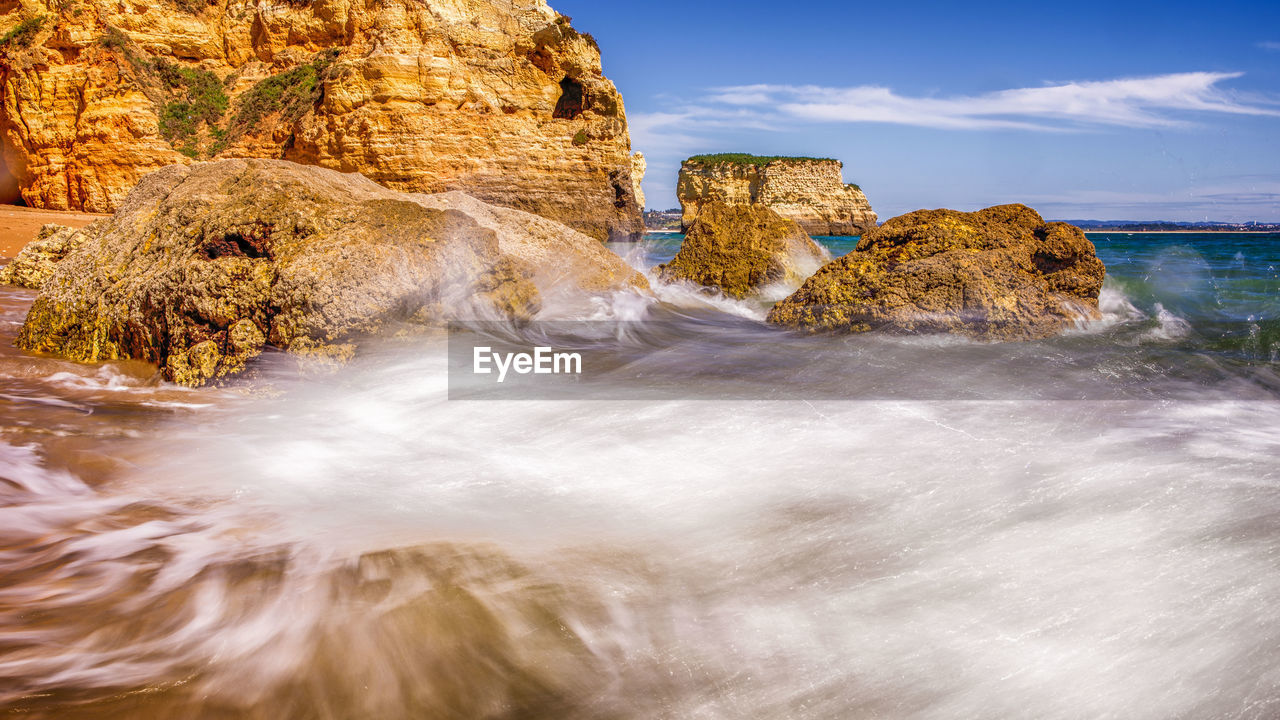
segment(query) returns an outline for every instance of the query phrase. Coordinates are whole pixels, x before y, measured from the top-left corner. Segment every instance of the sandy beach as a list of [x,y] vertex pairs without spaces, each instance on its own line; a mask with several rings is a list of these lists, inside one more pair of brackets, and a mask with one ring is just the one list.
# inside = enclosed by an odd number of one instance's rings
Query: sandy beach
[[42,226],[49,223],[55,223],[75,227],[82,227],[106,215],[67,211],[55,211],[36,209],[18,206],[4,206],[0,211],[0,257],[12,258],[29,242],[34,239]]

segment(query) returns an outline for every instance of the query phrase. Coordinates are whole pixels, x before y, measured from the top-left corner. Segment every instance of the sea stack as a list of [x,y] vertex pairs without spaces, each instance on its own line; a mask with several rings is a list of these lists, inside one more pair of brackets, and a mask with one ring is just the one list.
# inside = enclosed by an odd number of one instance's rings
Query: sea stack
[[643,230],[632,177],[633,160],[622,98],[602,72],[599,45],[540,0],[512,4],[503,0],[389,0],[375,4],[325,0],[241,5],[196,2],[122,3],[88,6],[78,3],[10,4],[0,17],[0,156],[0,176],[12,176],[25,203],[33,207],[112,212],[141,177],[167,165],[230,157],[278,158],[361,174],[395,190],[433,193],[454,190],[565,223],[597,239],[633,239]]
[[740,154],[697,155],[683,162],[676,191],[682,208],[682,223],[685,230],[693,225],[702,207],[711,201],[739,205],[760,204],[786,218],[796,221],[809,235],[860,235],[875,226],[877,218],[863,192],[857,185],[844,184],[842,174],[843,165],[839,160],[801,157],[766,157]]
[[1030,340],[1056,335],[1082,319],[1099,319],[1098,299],[1106,271],[1093,245],[1079,228],[1060,222],[1047,222],[1030,207],[1014,203],[970,213],[950,210],[921,210],[894,218],[863,236],[855,250],[821,268],[790,296],[774,306],[767,319],[772,323],[813,331],[923,333],[951,333],[987,341]]

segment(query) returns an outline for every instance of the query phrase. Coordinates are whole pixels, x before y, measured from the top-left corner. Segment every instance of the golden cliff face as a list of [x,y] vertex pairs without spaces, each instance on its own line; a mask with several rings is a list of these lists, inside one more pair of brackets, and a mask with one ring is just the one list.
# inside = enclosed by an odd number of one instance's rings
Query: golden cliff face
[[835,160],[799,158],[759,158],[751,156],[732,155],[695,157],[682,164],[676,193],[682,207],[682,223],[686,229],[692,225],[703,205],[713,201],[736,205],[761,204],[788,219],[796,221],[809,235],[859,235],[876,226],[877,217],[860,188],[842,183],[842,163]]
[[629,238],[642,230],[633,184],[629,137],[621,96],[602,72],[598,46],[540,0],[317,0],[210,3],[206,0],[120,0],[111,3],[80,0],[20,0],[0,16],[0,134],[5,166],[29,206],[111,212],[141,176],[166,165],[226,157],[280,158],[361,174],[395,190],[430,192],[454,190],[558,220],[601,240]]

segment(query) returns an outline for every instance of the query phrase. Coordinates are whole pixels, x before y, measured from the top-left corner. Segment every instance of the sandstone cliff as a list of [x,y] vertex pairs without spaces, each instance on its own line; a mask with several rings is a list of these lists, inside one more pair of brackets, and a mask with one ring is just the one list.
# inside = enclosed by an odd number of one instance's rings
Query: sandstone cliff
[[641,212],[645,211],[646,201],[642,186],[642,182],[647,171],[647,161],[642,152],[637,152],[632,155],[632,172],[633,192],[636,203]]
[[430,192],[461,190],[482,199],[559,220],[600,240],[629,238],[643,230],[633,184],[629,137],[621,96],[602,72],[598,45],[540,0],[382,0],[317,0],[305,2],[180,0],[97,2],[82,0],[15,0],[0,15],[0,136],[4,166],[29,206],[111,212],[141,177],[163,166],[207,158],[250,157],[282,158],[364,175],[396,190]]
[[691,227],[704,203],[716,201],[732,204],[762,204],[786,218],[794,220],[810,235],[859,235],[876,226],[876,216],[860,187],[843,184],[841,162],[827,159],[766,157],[737,154],[693,157],[683,163],[679,176],[677,195],[682,207],[684,229]]

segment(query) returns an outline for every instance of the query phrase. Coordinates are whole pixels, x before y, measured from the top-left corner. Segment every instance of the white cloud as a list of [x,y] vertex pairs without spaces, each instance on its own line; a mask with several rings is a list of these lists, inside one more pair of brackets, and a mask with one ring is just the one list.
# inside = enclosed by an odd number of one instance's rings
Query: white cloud
[[711,137],[729,130],[761,130],[774,133],[782,129],[768,118],[751,109],[692,107],[676,112],[633,112],[628,114],[628,123],[633,149],[644,153],[649,163],[644,184],[646,197],[664,208],[669,206],[675,195],[675,180],[682,159],[706,149]]
[[[1208,115],[1280,117],[1280,104],[1274,96],[1230,90],[1225,86],[1243,73],[1197,72],[1142,77],[1060,83],[970,95],[908,96],[882,86],[827,87],[812,85],[749,85],[713,89],[698,103],[666,102],[675,111],[629,114],[634,149],[644,151],[650,163],[645,188],[652,205],[670,204],[680,160],[694,153],[740,149],[742,138],[756,136],[755,130],[803,138],[806,124],[878,123],[951,130],[1010,130],[1040,132],[1076,132],[1112,128],[1152,128],[1188,126]],[[1168,207],[1195,202],[1222,208],[1232,204],[1223,194],[1211,198],[1206,193],[1196,197],[1153,198],[1079,198],[1055,203],[1062,212],[1106,208]],[[1272,218],[1277,210],[1270,187],[1259,195],[1247,194],[1250,210]]]
[[756,85],[716,89],[709,99],[712,104],[740,109],[752,108],[763,114],[817,122],[855,123],[870,122],[948,129],[1016,129],[1046,131],[1064,131],[1086,126],[1156,127],[1186,124],[1176,113],[1195,112],[1279,116],[1277,109],[1249,103],[1218,86],[1224,81],[1240,77],[1243,73],[1195,72],[1148,77],[1067,83],[1028,88],[1017,88],[977,95],[942,97],[909,97],[877,85],[840,88],[816,86]]
[[1263,50],[1275,52],[1280,51],[1280,42],[1271,41],[1258,42],[1256,46]]

